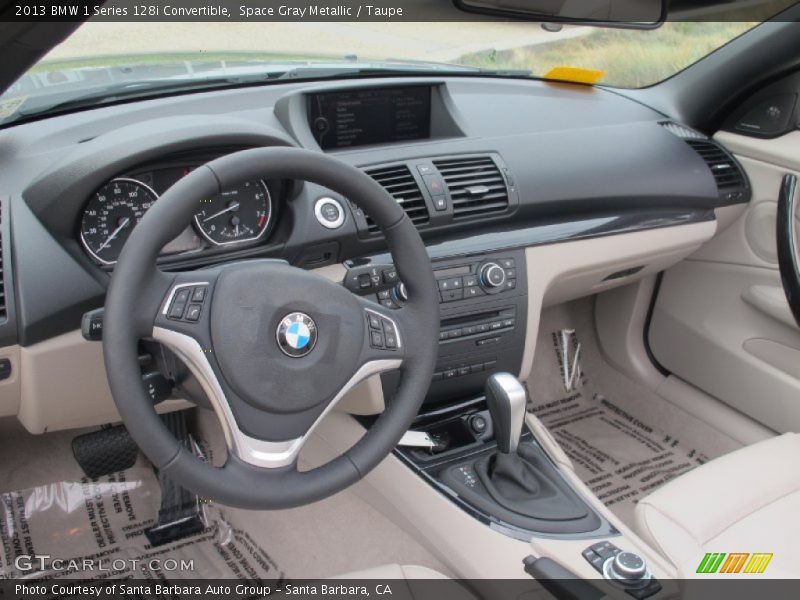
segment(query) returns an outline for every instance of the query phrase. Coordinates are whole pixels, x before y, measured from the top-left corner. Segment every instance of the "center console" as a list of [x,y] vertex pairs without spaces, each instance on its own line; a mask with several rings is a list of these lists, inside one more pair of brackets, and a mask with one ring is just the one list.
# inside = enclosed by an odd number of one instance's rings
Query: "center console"
[[[465,514],[516,541],[558,539],[561,548],[572,548],[566,562],[588,579],[585,565],[589,564],[598,577],[635,598],[647,598],[660,592],[662,586],[639,555],[629,549],[621,549],[608,539],[625,540],[609,519],[585,494],[557,460],[552,439],[538,439],[523,421],[537,418],[527,413],[527,391],[518,380],[526,338],[528,289],[524,251],[487,252],[433,261],[433,267],[439,290],[440,331],[438,360],[427,396],[417,418],[394,452],[411,471]],[[366,296],[390,311],[400,309],[408,299],[408,291],[386,255],[348,262],[345,285],[354,292]],[[396,381],[391,374],[382,375],[384,401],[391,402]],[[362,424],[368,428],[376,417],[361,417]],[[547,561],[533,560],[537,568]]]
[[[436,261],[433,266],[440,293],[440,341],[437,365],[425,405],[441,404],[481,394],[486,378],[493,372],[519,373],[524,349],[527,314],[527,279],[524,251],[508,251],[495,254],[484,254]],[[348,261],[345,285],[351,290],[362,295],[368,295],[388,309],[399,309],[408,297],[405,287],[391,263],[368,260]],[[388,380],[385,390],[391,395],[392,382]]]
[[[528,540],[533,535],[552,537],[592,537],[616,531],[589,505],[565,478],[545,450],[524,426],[528,393],[511,373],[496,373],[488,377],[483,395],[460,403],[423,410],[396,452],[418,474],[476,518],[514,538]],[[426,448],[424,436],[420,441],[420,434],[426,435],[430,443]]]
[[[605,530],[603,521],[574,491],[529,433],[519,440],[526,411],[526,391],[516,378],[520,370],[527,325],[527,277],[524,251],[512,250],[436,260],[433,267],[439,290],[440,325],[438,358],[431,386],[411,437],[425,440],[420,447],[400,447],[397,452],[422,476],[477,517],[503,527],[511,536],[524,538],[534,532],[549,535],[572,535]],[[409,296],[393,265],[378,258],[347,263],[346,286],[356,293],[370,297],[389,311],[401,308]],[[390,403],[397,382],[389,375],[383,375],[384,399]]]

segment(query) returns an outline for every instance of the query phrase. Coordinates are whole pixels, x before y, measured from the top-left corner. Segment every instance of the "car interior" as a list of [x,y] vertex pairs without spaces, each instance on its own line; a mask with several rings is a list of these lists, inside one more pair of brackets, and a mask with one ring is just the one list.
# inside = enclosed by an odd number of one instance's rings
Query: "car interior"
[[[721,553],[751,553],[757,560],[718,564],[717,577],[751,574],[784,579],[800,576],[800,474],[792,461],[800,449],[800,273],[797,242],[800,163],[800,13],[796,7],[767,20],[660,83],[635,89],[431,68],[417,73],[377,69],[329,77],[288,77],[200,90],[182,88],[72,110],[67,100],[53,113],[0,125],[0,474],[4,577],[48,577],[60,567],[29,559],[44,554],[61,559],[165,557],[193,562],[195,572],[171,572],[168,578],[463,580],[470,594],[482,595],[481,581],[512,580],[543,586],[538,597],[667,597]],[[0,69],[7,86],[80,24],[30,23],[0,26],[2,54],[19,58]],[[66,576],[88,577],[77,565]]]

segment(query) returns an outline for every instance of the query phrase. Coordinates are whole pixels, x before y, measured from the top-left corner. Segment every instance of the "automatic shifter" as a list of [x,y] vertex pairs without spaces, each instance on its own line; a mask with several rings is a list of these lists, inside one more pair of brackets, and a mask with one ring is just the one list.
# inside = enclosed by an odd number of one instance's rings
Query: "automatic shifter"
[[538,474],[534,465],[528,462],[519,452],[519,442],[525,417],[527,395],[525,389],[515,377],[508,373],[497,373],[488,378],[485,387],[485,393],[493,424],[498,452],[487,461],[476,466],[479,475],[487,489],[497,502],[506,508],[522,514],[529,513],[529,504],[541,494],[546,484]]
[[[530,444],[519,444],[525,417],[527,396],[525,389],[515,377],[508,373],[499,373],[491,376],[486,382],[485,393],[493,423],[497,445],[497,452],[486,460],[475,465],[477,473],[488,492],[497,503],[509,511],[529,517],[541,515],[543,511],[550,516],[554,516],[547,500],[552,498],[555,492],[553,482],[542,469],[541,454]],[[557,508],[556,515],[560,512]]]
[[525,420],[527,394],[518,379],[509,373],[496,373],[487,379],[485,393],[492,420],[497,448],[489,447],[475,455],[463,457],[442,471],[441,480],[462,498],[486,514],[505,523],[531,531],[550,533],[572,533],[592,531],[600,525],[600,520],[558,473],[558,469],[539,446],[526,440],[520,441]]
[[566,533],[591,531],[599,526],[600,521],[557,472],[557,468],[537,444],[526,441],[520,442],[526,413],[527,392],[515,377],[508,373],[498,373],[489,377],[485,386],[485,394],[492,420],[497,450],[489,448],[476,456],[462,459],[443,471],[442,478],[458,495],[494,518],[531,531]]
[[525,389],[515,377],[508,373],[497,373],[490,376],[485,385],[485,394],[492,420],[496,440],[499,452],[505,454],[516,454],[524,422],[527,395]]

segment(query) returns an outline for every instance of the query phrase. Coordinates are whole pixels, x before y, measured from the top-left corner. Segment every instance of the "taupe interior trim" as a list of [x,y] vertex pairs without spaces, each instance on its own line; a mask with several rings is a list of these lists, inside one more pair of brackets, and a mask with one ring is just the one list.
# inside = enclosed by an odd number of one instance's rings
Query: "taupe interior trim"
[[[797,411],[800,381],[786,358],[800,348],[800,331],[793,322],[782,289],[776,256],[775,224],[777,200],[782,178],[789,172],[800,173],[800,131],[771,140],[758,139],[720,131],[715,138],[733,151],[747,173],[752,188],[752,198],[745,211],[730,225],[686,260],[665,273],[649,332],[650,345],[658,361],[676,376],[732,407],[729,417],[719,421],[733,427],[731,435],[743,441],[761,438],[769,433],[800,430],[800,419]],[[673,382],[664,389],[682,396],[685,387]],[[760,425],[755,427],[745,425],[735,414],[756,420]],[[690,400],[681,400],[687,411],[698,411]]]
[[643,332],[647,326],[647,318],[656,285],[656,276],[650,276],[632,284],[601,293],[596,297],[594,312],[598,341],[604,356],[612,366],[632,379],[643,384],[649,389],[655,391],[663,382],[664,376],[653,364],[645,348]]
[[747,157],[792,170],[800,170],[800,131],[794,131],[780,137],[772,139],[764,139],[741,135],[725,131],[720,131],[713,137],[736,155]]
[[774,436],[775,432],[765,427],[753,419],[673,375],[664,376],[654,365],[645,348],[643,333],[647,327],[647,318],[655,286],[655,277],[649,277],[632,284],[599,294],[595,301],[595,321],[600,348],[607,361],[623,374],[646,387],[671,404],[742,444],[751,444]]
[[[74,331],[34,345],[20,348],[19,352],[20,402],[18,417],[27,430],[32,433],[93,426],[120,421],[107,381],[102,352],[102,343],[85,341],[79,331]],[[169,400],[157,405],[158,412],[168,412],[193,406],[184,400]]]
[[758,285],[754,285],[747,288],[741,296],[748,304],[788,326],[794,328],[798,327],[786,299],[785,293],[782,287],[776,286]]
[[0,349],[0,359],[8,359],[11,363],[11,373],[8,378],[0,382],[0,416],[17,415],[20,403],[20,346],[11,346]]
[[[542,307],[608,290],[654,274],[675,264],[693,252],[712,237],[716,230],[716,223],[711,221],[680,226],[585,240],[568,243],[527,248],[526,253],[529,292],[526,343],[520,374],[520,380],[528,380],[532,367]],[[603,281],[607,276],[622,269],[643,266],[635,276],[611,281]]]
[[757,421],[673,375],[666,377],[656,391],[658,395],[674,405],[744,445],[752,444],[775,436],[776,432],[766,427]]

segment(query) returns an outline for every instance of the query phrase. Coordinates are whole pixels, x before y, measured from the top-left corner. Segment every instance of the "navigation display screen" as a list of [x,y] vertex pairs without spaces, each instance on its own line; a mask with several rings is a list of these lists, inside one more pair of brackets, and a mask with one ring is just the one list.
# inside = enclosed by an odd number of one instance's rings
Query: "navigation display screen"
[[309,125],[318,144],[323,150],[430,138],[431,123],[431,88],[427,86],[412,86],[399,88],[383,88],[348,90],[313,94],[308,97]]

